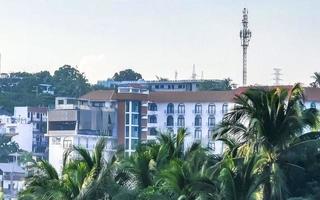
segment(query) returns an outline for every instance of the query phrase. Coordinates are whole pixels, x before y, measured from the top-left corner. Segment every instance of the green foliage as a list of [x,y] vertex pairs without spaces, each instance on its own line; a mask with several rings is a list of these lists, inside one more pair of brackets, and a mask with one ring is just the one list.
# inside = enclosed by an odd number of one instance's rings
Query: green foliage
[[90,86],[88,82],[88,81],[83,73],[79,72],[79,70],[68,65],[64,65],[54,72],[53,79],[55,88],[55,92],[57,96],[58,96],[78,97],[90,91]]
[[0,135],[0,162],[9,162],[9,154],[13,153],[18,152],[19,148],[19,145],[15,142],[11,141],[11,138],[3,135]]
[[136,72],[131,69],[126,69],[119,72],[120,73],[115,73],[113,77],[113,80],[116,81],[136,81],[140,79],[142,79],[142,78],[141,74],[140,74]]
[[228,78],[221,81],[219,80],[216,81],[214,80],[208,80],[201,82],[199,86],[199,90],[204,91],[221,91],[230,90],[234,88],[235,86],[230,78]]

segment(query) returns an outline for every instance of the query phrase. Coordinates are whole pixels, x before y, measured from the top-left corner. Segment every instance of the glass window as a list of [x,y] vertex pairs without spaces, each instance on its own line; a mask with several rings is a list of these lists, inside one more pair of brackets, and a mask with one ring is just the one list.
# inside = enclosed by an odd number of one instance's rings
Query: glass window
[[201,116],[197,115],[195,118],[195,121],[194,125],[197,126],[202,126],[202,120]]
[[178,113],[183,113],[181,114],[185,113],[185,105],[183,104],[179,104],[178,107]]
[[224,114],[228,112],[228,104],[224,103],[222,107],[222,113]]
[[55,131],[64,130],[75,130],[76,124],[76,122],[74,121],[52,121],[50,122],[49,123],[49,130]]
[[150,111],[157,111],[157,104],[153,103],[150,103],[149,106],[148,106]]
[[174,105],[171,103],[170,102],[167,106],[167,113],[171,114],[174,113]]
[[137,101],[132,101],[132,112],[139,112],[139,102]]
[[132,127],[131,130],[131,136],[134,137],[138,137],[139,133],[139,127]]
[[149,134],[154,136],[157,135],[158,135],[158,130],[157,132],[156,128],[150,128],[149,130]]
[[126,114],[126,121],[125,119],[126,124],[129,124],[130,122],[129,118],[129,114]]
[[58,145],[61,144],[61,137],[52,137],[52,142],[54,145]]
[[202,132],[201,129],[196,129],[195,131],[194,138],[197,139],[201,139]]
[[167,119],[167,126],[173,126],[174,124],[174,120],[172,116],[168,116]]
[[125,133],[126,137],[129,137],[129,126],[126,126],[125,129]]
[[208,109],[208,113],[211,114],[215,114],[216,109],[215,104],[209,104]]
[[211,116],[208,118],[208,126],[210,127],[214,127],[215,125],[215,117]]
[[64,104],[64,100],[58,100],[58,105]]
[[202,113],[202,105],[200,104],[196,104],[195,107],[195,113]]
[[131,142],[131,150],[135,150],[138,145],[139,141],[138,139],[132,139]]
[[132,125],[139,125],[139,114],[132,114],[132,123],[131,121]]
[[71,148],[72,146],[72,141],[70,140],[64,140],[63,143],[63,147],[66,148]]
[[150,116],[149,117],[149,121],[148,119],[149,123],[157,123],[157,119],[156,115],[152,115]]
[[181,114],[178,118],[177,125],[181,127],[184,127],[185,125],[185,120],[184,116],[181,116]]
[[129,139],[126,139],[125,142],[125,149],[128,150],[129,148]]

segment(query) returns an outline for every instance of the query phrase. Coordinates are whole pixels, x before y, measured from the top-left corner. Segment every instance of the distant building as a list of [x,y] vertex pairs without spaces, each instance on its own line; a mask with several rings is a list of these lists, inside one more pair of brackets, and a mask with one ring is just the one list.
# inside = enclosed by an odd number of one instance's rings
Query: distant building
[[175,91],[173,92],[182,91],[199,91],[199,90],[201,83],[203,83],[207,81],[212,81],[217,83],[218,84],[223,84],[224,80],[209,79],[203,80],[202,79],[196,80],[198,79],[192,80],[164,80],[146,81],[142,79],[137,81],[115,81],[111,79],[109,79],[105,81],[98,81],[97,84],[103,86],[107,88],[128,87],[142,88],[147,89],[150,91]]
[[22,190],[24,186],[24,181],[26,174],[25,170],[15,163],[0,163],[0,176],[2,173],[2,179],[0,184],[2,185],[4,194],[4,199],[16,199],[18,194],[18,192]]
[[14,117],[5,115],[1,115],[0,118],[0,135],[3,135],[11,138],[11,140],[17,142],[20,148],[26,151],[31,152],[32,152],[32,141],[33,135],[32,124],[27,123],[27,121],[22,119],[17,119]]
[[30,151],[31,152],[35,155],[42,158],[47,158],[48,156],[48,138],[44,137],[47,132],[47,117],[48,109],[44,107],[30,107],[26,106],[24,107],[15,107],[14,110],[14,116],[17,121],[25,122],[26,123],[31,125],[32,129],[32,138],[30,142],[31,142],[32,147]]
[[53,85],[49,84],[39,84],[38,87],[39,93],[44,94],[54,95],[54,89]]

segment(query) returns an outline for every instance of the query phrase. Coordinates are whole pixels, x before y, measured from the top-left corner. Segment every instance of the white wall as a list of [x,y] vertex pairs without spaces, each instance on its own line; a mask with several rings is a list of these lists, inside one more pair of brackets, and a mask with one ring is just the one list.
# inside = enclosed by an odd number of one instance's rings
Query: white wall
[[[18,143],[20,148],[29,152],[32,152],[33,134],[33,125],[31,124],[16,124],[16,133],[18,133],[19,134],[15,136],[11,139],[14,141]],[[10,125],[9,123],[8,125]]]
[[[195,118],[197,114],[194,113],[196,102],[182,102],[185,106],[185,114],[178,114],[177,112],[179,103],[174,103],[174,109],[175,113],[173,114],[174,120],[174,133],[176,134],[179,127],[176,126],[179,115],[183,115],[185,119],[185,129],[186,127],[189,134],[186,138],[185,143],[185,148],[188,148],[192,143],[196,141],[196,138],[194,138],[194,133],[196,128],[194,126]],[[215,124],[218,125],[221,121],[223,117],[222,108],[223,104],[226,103],[228,104],[228,111],[233,107],[233,103],[224,102],[199,102],[202,106],[202,114],[199,115],[202,117],[202,127],[198,127],[202,129],[201,142],[202,146],[207,147],[210,139],[209,134],[208,118],[211,115],[207,112],[209,104],[214,104],[216,108],[216,111],[214,115],[215,119]],[[167,129],[166,124],[167,116],[171,114],[166,114],[167,106],[169,102],[167,103],[157,103],[157,111],[148,111],[148,115],[156,114],[157,118],[157,123],[155,124],[148,123],[148,127],[155,127],[162,132],[166,132]],[[223,152],[223,144],[220,142],[215,142],[215,153],[219,154]],[[155,139],[152,136],[148,139]]]

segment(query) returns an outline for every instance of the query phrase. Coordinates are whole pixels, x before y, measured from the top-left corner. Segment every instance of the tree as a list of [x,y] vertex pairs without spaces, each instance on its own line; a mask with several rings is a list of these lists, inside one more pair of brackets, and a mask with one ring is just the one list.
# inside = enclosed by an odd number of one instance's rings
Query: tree
[[233,84],[231,79],[229,78],[222,80],[205,80],[199,84],[199,90],[204,91],[221,91],[230,90],[234,88],[235,86],[235,84]]
[[314,82],[310,83],[311,88],[312,87],[319,88],[320,86],[320,73],[319,72],[315,72],[313,76],[312,77],[314,80]]
[[126,69],[119,72],[120,73],[115,73],[113,77],[113,80],[116,81],[136,81],[140,79],[142,79],[142,75],[136,72],[131,69]]
[[19,151],[19,146],[16,142],[12,141],[11,142],[11,137],[6,136],[2,135],[0,135],[0,162],[9,162],[9,154],[14,153]]
[[68,65],[64,65],[54,72],[53,79],[54,84],[55,88],[55,92],[56,96],[77,97],[78,97],[90,91],[90,86],[87,79],[84,74],[84,73],[79,72],[79,70]]
[[302,134],[304,129],[308,127],[315,127],[318,122],[318,114],[317,110],[312,108],[304,109],[303,94],[303,89],[298,83],[289,91],[283,88],[276,88],[271,90],[260,88],[255,88],[249,89],[240,95],[236,96],[235,101],[236,104],[233,110],[225,116],[217,134],[230,134],[242,140],[245,145],[249,145],[252,153],[259,153],[268,159],[262,170],[268,175],[263,187],[264,200],[275,199],[283,199],[287,196],[286,189],[285,178],[282,168],[292,166],[288,163],[282,161],[280,155],[288,150],[298,135]]

